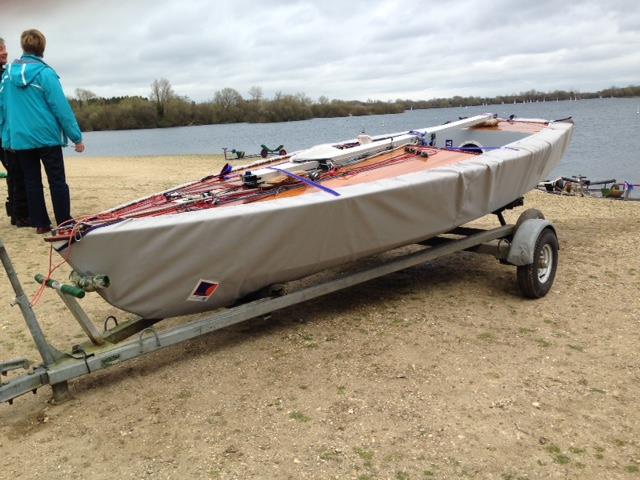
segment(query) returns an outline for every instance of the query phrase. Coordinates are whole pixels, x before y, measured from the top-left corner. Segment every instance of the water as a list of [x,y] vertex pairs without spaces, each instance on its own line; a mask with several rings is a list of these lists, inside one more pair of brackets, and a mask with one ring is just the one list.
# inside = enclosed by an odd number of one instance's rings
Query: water
[[[263,143],[273,149],[282,143],[289,152],[318,144],[353,138],[363,131],[372,135],[402,131],[436,125],[465,116],[489,112],[505,117],[513,113],[519,117],[557,119],[572,116],[576,125],[572,142],[561,163],[552,174],[570,176],[580,174],[595,180],[614,178],[640,184],[640,115],[638,111],[640,98],[622,99],[595,99],[589,100],[495,105],[461,108],[432,109],[408,111],[402,114],[322,119],[265,124],[241,124],[213,125],[144,130],[91,132],[85,134],[86,156],[126,156],[208,154],[221,154],[223,147],[234,148],[256,154]],[[66,149],[66,156],[77,155],[70,149]]]

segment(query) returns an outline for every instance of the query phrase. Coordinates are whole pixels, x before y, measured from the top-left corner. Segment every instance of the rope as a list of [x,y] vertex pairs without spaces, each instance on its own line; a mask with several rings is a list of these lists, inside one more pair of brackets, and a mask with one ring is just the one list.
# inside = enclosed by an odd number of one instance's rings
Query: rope
[[74,233],[78,232],[82,224],[82,221],[67,220],[69,221],[64,222],[57,227],[58,228],[67,224],[72,224],[71,234],[67,243],[67,249],[64,255],[62,255],[63,259],[53,267],[53,245],[50,246],[49,252],[48,271],[44,280],[30,301],[32,308],[36,306],[44,295],[46,288],[46,283],[52,278],[52,274],[65,263],[68,263],[71,253],[71,248],[73,244]]

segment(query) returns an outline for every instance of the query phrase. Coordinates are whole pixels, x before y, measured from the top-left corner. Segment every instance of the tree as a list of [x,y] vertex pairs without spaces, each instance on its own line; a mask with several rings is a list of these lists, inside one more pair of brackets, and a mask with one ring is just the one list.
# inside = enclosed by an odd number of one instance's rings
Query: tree
[[236,106],[240,105],[243,101],[241,94],[236,90],[232,88],[227,87],[215,92],[214,99],[214,103],[220,106],[223,110],[227,111]]
[[242,115],[242,108],[244,104],[244,99],[238,91],[232,88],[227,87],[215,92],[213,102],[213,104],[216,120],[221,123],[228,123],[239,122],[243,120]]
[[155,103],[158,116],[161,120],[163,118],[166,112],[166,108],[170,100],[175,97],[175,94],[168,79],[162,78],[154,80],[151,86],[151,93],[150,97],[151,101]]
[[248,93],[252,100],[256,102],[260,102],[263,98],[263,91],[261,87],[257,86],[254,86],[250,88]]
[[76,97],[81,105],[84,103],[88,102],[89,100],[96,99],[97,95],[93,92],[89,90],[79,88],[75,89]]

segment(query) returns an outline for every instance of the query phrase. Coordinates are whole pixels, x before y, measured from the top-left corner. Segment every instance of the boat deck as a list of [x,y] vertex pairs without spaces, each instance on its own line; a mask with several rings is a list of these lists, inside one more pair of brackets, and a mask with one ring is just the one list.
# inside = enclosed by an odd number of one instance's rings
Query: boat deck
[[[410,153],[403,150],[385,153],[373,159],[359,163],[350,168],[345,168],[323,181],[322,186],[334,189],[385,179],[392,178],[407,174],[443,167],[474,158],[478,154],[449,150],[445,150],[429,147],[418,148],[418,153]],[[302,195],[318,191],[313,186],[303,185],[299,188],[285,191],[261,200],[262,201]],[[421,156],[424,152],[428,157]]]

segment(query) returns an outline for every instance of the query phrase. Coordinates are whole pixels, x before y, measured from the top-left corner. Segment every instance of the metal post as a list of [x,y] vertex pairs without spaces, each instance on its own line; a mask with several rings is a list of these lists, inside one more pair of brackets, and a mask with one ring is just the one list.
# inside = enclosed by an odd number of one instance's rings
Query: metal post
[[30,303],[23,290],[5,247],[0,239],[0,258],[16,295],[15,301],[19,306],[32,337],[44,362],[45,366],[53,364],[56,359],[56,355],[54,351],[48,343],[32,309]]
[[102,334],[100,332],[91,321],[86,314],[77,301],[72,297],[60,290],[56,289],[56,290],[60,297],[84,331],[94,345],[104,345],[105,341]]
[[51,385],[53,396],[52,403],[57,404],[61,404],[73,398],[72,397],[69,391],[68,385],[68,381],[64,381]]

